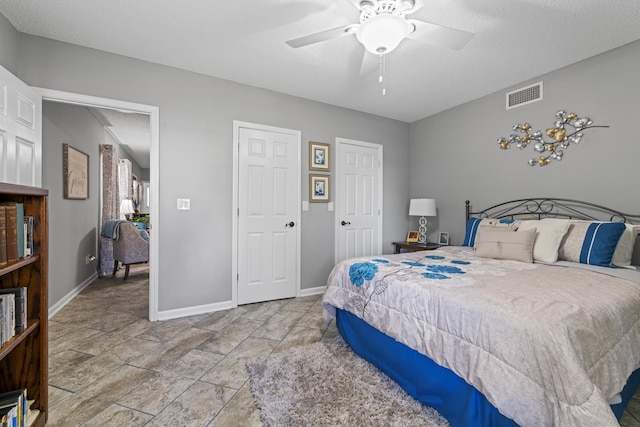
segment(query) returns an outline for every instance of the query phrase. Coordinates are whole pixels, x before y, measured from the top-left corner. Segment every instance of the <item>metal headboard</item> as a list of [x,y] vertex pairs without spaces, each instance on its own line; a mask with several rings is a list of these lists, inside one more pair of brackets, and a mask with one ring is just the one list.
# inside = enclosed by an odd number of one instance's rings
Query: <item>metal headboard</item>
[[558,218],[597,221],[611,221],[629,223],[640,223],[640,214],[628,214],[592,203],[569,199],[555,198],[528,198],[504,202],[479,211],[472,211],[470,200],[465,201],[467,222],[470,217],[525,219]]

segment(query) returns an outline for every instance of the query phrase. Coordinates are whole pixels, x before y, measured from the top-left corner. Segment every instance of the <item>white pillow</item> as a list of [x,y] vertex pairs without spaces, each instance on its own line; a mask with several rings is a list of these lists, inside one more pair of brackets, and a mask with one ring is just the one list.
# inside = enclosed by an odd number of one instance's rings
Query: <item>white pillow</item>
[[640,225],[625,224],[625,230],[619,240],[613,255],[612,264],[618,267],[628,267],[631,265],[631,261],[635,244],[636,238],[640,233]]
[[[477,233],[480,233],[482,231],[488,232],[499,231],[505,231],[514,232],[518,229],[519,221],[515,221],[510,223],[496,223],[486,222],[488,223],[481,222],[477,229]],[[475,250],[477,247],[477,236],[473,246]],[[484,222],[488,219],[483,219]],[[494,220],[489,219],[490,222]]]
[[529,263],[533,263],[533,248],[537,230],[533,229],[522,231],[496,231],[484,230],[480,226],[475,243],[478,256],[497,259],[515,260]]
[[564,236],[568,230],[570,225],[570,221],[565,219],[545,218],[541,220],[522,221],[518,230],[537,229],[533,252],[534,261],[550,263],[555,263],[558,259],[558,250]]

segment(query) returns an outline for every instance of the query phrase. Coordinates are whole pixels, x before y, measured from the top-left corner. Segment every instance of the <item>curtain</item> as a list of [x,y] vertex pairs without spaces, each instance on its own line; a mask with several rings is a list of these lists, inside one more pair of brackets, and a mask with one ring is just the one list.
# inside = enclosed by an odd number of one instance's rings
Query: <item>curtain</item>
[[[120,214],[119,209],[120,204],[118,176],[118,157],[112,145],[100,145],[100,153],[102,177],[101,199],[101,224],[100,231],[108,220],[119,218]],[[112,239],[107,237],[100,236],[98,276],[103,276],[112,274],[114,265]]]
[[[126,199],[132,199],[133,190],[132,175],[132,164],[130,160],[126,159],[118,159],[117,169],[118,175],[118,207],[122,201]],[[119,219],[126,219],[122,213]]]

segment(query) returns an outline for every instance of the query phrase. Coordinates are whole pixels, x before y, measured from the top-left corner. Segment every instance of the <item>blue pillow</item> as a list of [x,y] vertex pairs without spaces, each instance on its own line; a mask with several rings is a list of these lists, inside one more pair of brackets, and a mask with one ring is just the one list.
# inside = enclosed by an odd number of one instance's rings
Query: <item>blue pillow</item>
[[611,266],[612,258],[618,242],[625,229],[624,223],[614,222],[608,222],[606,223],[591,223],[588,228],[584,238],[580,255],[580,263],[602,266]]
[[465,236],[463,243],[463,246],[467,246],[472,247],[474,246],[477,230],[483,218],[474,217],[469,219],[467,224]]
[[513,219],[506,218],[502,219],[484,218],[473,217],[468,220],[465,236],[463,243],[463,246],[475,247],[475,240],[478,229],[483,222],[487,225],[492,225],[498,227],[503,226],[507,229],[514,229],[512,227],[516,221]]

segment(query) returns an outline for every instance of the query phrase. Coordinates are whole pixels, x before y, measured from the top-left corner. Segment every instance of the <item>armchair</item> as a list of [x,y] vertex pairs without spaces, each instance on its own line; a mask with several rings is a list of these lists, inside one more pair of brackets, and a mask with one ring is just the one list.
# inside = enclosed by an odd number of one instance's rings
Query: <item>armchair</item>
[[118,262],[121,262],[125,267],[124,281],[128,278],[130,265],[149,261],[149,241],[143,238],[137,226],[129,222],[120,222],[118,236],[113,242],[113,250],[114,268],[112,276],[115,276],[118,266]]

